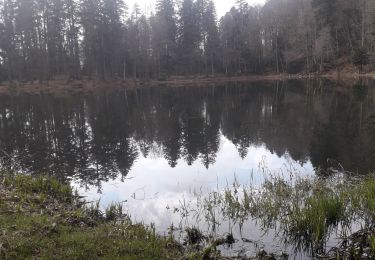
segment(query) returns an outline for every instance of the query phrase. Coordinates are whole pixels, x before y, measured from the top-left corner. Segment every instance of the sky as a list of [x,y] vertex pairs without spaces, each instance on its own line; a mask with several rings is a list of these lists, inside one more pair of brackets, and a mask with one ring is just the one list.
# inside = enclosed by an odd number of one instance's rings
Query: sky
[[[154,8],[154,4],[156,0],[126,0],[125,2],[127,3],[131,11],[135,3],[136,3],[140,6],[141,10],[147,14],[149,14],[152,9]],[[231,9],[235,4],[236,0],[214,0],[217,9],[218,19]],[[251,5],[264,4],[265,0],[247,0],[247,2]]]

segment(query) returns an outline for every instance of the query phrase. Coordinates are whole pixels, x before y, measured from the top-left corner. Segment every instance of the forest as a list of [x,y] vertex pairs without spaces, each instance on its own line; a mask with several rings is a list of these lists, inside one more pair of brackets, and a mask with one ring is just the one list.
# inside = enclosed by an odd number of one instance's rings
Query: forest
[[164,80],[171,76],[201,75],[205,76],[218,75],[279,74],[283,73],[296,74],[319,74],[331,71],[340,71],[350,68],[354,72],[371,72],[375,67],[375,0],[268,0],[264,6],[251,6],[244,0],[237,0],[235,6],[222,17],[218,17],[213,0],[156,0],[155,10],[147,14],[143,13],[138,5],[129,7],[124,0],[5,0],[0,3],[0,81],[43,82],[58,78],[79,79],[83,78],[103,80],[120,79],[153,79]]

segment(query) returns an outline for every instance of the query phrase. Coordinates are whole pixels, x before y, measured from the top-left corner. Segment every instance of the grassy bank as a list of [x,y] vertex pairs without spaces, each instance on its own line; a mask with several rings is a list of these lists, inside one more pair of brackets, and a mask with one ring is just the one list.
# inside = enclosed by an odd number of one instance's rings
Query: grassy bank
[[70,187],[48,177],[31,178],[33,177],[2,175],[0,181],[0,259],[23,259],[27,258],[58,259],[96,259],[100,258],[113,259],[119,258],[124,259],[174,259],[183,257],[185,253],[181,246],[170,239],[158,236],[153,227],[149,227],[139,224],[134,224],[123,214],[121,205],[114,205],[108,208],[105,213],[100,211],[97,206],[87,206],[79,197],[75,196]]

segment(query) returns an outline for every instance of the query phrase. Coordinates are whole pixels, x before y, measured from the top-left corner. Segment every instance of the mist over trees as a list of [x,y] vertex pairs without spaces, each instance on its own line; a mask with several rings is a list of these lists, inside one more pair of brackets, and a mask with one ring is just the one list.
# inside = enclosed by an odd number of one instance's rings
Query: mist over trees
[[351,63],[358,67],[358,71],[371,70],[375,67],[375,0],[268,0],[264,6],[250,7],[245,0],[238,0],[235,6],[222,17],[217,17],[215,6],[213,0],[156,0],[156,9],[149,15],[144,14],[138,5],[129,8],[124,0],[5,0],[0,3],[0,80],[45,81],[62,76],[77,79],[84,77],[104,80],[108,79],[151,78],[161,80],[173,75],[211,75],[220,74],[233,75],[275,73],[318,73],[329,70],[339,70]]

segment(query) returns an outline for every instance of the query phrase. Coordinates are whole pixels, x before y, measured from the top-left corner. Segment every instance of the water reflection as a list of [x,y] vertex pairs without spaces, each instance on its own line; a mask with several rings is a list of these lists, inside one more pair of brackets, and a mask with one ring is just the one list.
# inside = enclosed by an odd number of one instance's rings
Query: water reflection
[[213,87],[179,88],[147,88],[134,91],[110,91],[96,95],[55,97],[50,95],[28,96],[0,96],[0,159],[2,168],[32,173],[47,172],[64,179],[75,179],[87,187],[96,186],[100,190],[103,183],[120,178],[124,179],[132,171],[136,161],[148,158],[163,158],[170,166],[163,166],[164,170],[169,167],[173,169],[179,164],[202,165],[207,169],[217,165],[224,139],[229,141],[235,146],[240,157],[245,159],[252,148],[263,148],[280,158],[287,156],[293,161],[303,166],[310,162],[315,169],[328,169],[334,162],[351,172],[365,173],[375,169],[375,109],[374,90],[361,84],[350,89],[328,82],[308,82],[292,81],[248,85],[238,84]]

